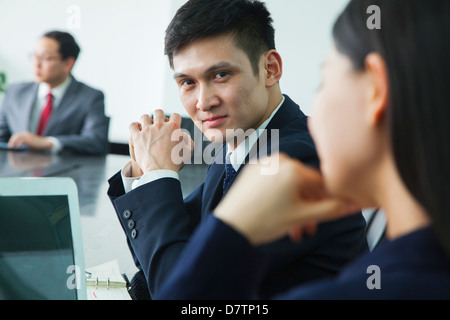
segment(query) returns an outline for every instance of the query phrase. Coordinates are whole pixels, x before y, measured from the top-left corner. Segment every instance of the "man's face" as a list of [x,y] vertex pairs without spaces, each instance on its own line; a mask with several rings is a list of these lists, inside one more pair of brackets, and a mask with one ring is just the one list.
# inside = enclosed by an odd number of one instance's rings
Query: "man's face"
[[64,81],[70,73],[73,66],[74,60],[73,58],[68,58],[63,61],[59,51],[59,45],[57,41],[53,39],[45,37],[43,37],[37,42],[33,56],[33,64],[34,74],[36,82],[44,82],[52,86],[56,86]]
[[268,90],[265,79],[264,58],[262,57],[259,66],[259,75],[255,76],[249,59],[245,52],[236,47],[234,40],[230,35],[222,35],[195,41],[176,53],[173,58],[174,70],[174,77],[178,85],[181,100],[188,113],[194,122],[202,131],[209,140],[217,143],[226,142],[226,129],[241,129],[245,131],[251,128],[257,129],[270,114],[268,106]]

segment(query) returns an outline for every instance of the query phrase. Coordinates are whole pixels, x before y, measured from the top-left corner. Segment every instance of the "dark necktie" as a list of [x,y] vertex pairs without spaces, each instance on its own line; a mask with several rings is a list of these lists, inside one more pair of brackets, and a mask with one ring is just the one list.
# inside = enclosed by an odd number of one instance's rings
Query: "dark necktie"
[[42,136],[52,112],[53,97],[50,92],[49,94],[48,92],[47,99],[47,103],[42,112],[37,132],[38,135]]
[[227,155],[227,159],[225,165],[225,177],[223,183],[223,196],[227,192],[237,174],[237,173],[231,164],[230,165],[229,155]]

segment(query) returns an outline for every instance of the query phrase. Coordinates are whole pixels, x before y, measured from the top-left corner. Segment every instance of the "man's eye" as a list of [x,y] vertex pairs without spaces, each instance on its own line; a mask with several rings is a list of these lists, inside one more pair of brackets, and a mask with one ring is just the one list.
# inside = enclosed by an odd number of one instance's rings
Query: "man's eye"
[[215,77],[215,78],[220,79],[224,78],[229,74],[226,72],[220,72],[216,74]]
[[191,80],[187,80],[189,79],[181,81],[181,86],[189,86],[194,84],[195,83]]

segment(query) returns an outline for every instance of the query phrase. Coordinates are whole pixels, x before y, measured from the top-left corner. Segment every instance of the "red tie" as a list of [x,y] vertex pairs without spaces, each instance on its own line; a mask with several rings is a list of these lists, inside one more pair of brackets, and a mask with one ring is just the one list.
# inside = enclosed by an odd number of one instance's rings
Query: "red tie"
[[37,134],[41,136],[43,133],[45,129],[49,119],[51,115],[52,109],[53,95],[52,97],[51,93],[48,93],[47,98],[47,103],[45,107],[42,112],[38,128],[37,133]]

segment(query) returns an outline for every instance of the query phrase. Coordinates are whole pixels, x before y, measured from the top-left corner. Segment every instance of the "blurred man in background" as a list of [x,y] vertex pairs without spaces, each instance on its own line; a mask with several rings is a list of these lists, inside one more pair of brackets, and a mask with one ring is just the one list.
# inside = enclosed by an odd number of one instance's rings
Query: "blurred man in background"
[[71,72],[78,57],[80,49],[73,36],[66,32],[52,31],[43,35],[37,42],[32,58],[35,82],[21,83],[12,85],[7,88],[0,111],[0,141],[8,143],[7,147],[11,149],[25,147],[37,150],[50,150],[53,154],[66,150],[78,153],[91,154],[101,154],[107,152],[109,119],[105,114],[104,97],[103,93],[78,81],[72,76]]

